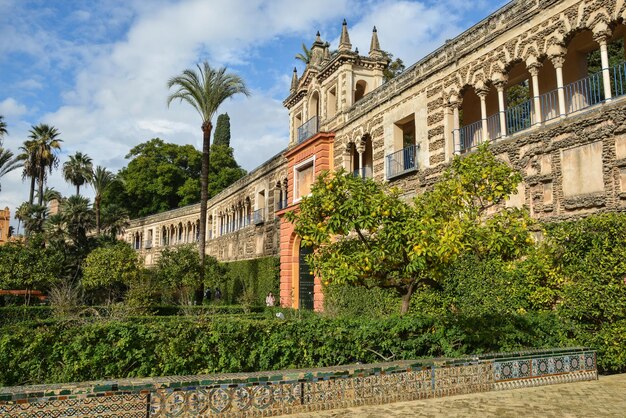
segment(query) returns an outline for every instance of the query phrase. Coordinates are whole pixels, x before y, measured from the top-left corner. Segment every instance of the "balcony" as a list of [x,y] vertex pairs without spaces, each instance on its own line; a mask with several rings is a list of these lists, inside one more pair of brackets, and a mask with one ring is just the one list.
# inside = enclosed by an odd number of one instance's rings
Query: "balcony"
[[298,144],[299,144],[307,140],[319,132],[319,128],[318,117],[314,116],[307,121],[298,128],[297,133]]
[[[500,126],[499,113],[487,117],[488,134],[484,137],[483,132],[482,120],[464,126],[453,133],[458,135],[457,153],[463,153],[471,150],[485,140],[492,141],[507,135],[512,135],[529,129],[533,126],[582,111],[606,102],[603,73],[600,71],[563,86],[564,107],[559,105],[559,89],[552,90],[537,97],[529,99],[515,106],[505,109],[504,113],[505,125],[505,133]],[[609,68],[611,94],[613,99],[626,95],[626,61]],[[537,99],[540,109],[541,120],[537,118],[536,101]],[[561,115],[560,109],[564,109],[565,114]],[[398,175],[403,173],[399,170]]]
[[253,212],[253,221],[254,225],[258,225],[264,223],[264,213],[265,209],[263,208],[259,209],[258,209]]
[[406,173],[415,171],[418,169],[417,162],[417,152],[419,147],[415,145],[411,145],[386,156],[387,162],[387,178],[390,179],[402,175]]

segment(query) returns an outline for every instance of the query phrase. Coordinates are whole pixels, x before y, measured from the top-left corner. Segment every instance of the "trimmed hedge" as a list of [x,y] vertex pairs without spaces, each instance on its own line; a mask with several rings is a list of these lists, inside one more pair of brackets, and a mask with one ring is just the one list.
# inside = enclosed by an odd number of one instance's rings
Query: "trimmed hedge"
[[[280,286],[280,272],[279,270],[280,262],[278,257],[267,257],[255,259],[236,261],[221,264],[225,267],[225,273],[220,283],[222,287],[223,299],[228,303],[236,303],[243,294],[246,289],[253,294],[254,304],[264,306],[265,304],[265,298],[270,291],[278,298]],[[215,291],[215,285],[211,290]]]
[[525,315],[488,321],[491,325],[506,324],[498,340],[487,341],[474,335],[469,323],[453,318],[436,318],[416,315],[394,316],[377,320],[350,318],[337,319],[314,316],[297,319],[298,313],[286,312],[295,319],[280,320],[276,318],[250,319],[224,316],[217,320],[179,317],[135,318],[131,321],[102,321],[88,322],[48,321],[41,323],[28,322],[2,327],[0,335],[0,385],[13,385],[79,381],[114,378],[252,371],[318,367],[360,362],[368,363],[392,359],[413,359],[421,357],[452,356],[490,351],[515,350],[530,347],[554,347],[570,344],[560,340],[560,333],[554,333],[554,328],[564,326],[549,314],[542,316]]

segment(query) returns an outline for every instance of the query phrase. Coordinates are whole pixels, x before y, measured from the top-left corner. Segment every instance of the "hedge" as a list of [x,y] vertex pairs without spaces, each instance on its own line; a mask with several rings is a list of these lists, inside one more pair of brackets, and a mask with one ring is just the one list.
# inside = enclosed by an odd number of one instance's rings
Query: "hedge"
[[489,321],[492,327],[503,326],[499,339],[487,341],[476,337],[468,323],[453,317],[439,318],[418,315],[392,316],[373,321],[368,319],[309,316],[299,320],[294,317],[283,320],[268,317],[259,319],[224,316],[217,320],[185,317],[137,318],[130,321],[91,321],[73,322],[65,321],[27,322],[2,327],[0,338],[0,385],[11,385],[65,382],[115,378],[253,371],[319,367],[359,362],[363,363],[424,357],[453,356],[491,351],[514,350],[532,347],[554,347],[570,345],[572,341],[561,341],[562,332],[554,333],[554,328],[565,326],[551,315],[523,315]]
[[223,299],[228,303],[237,303],[243,295],[245,290],[251,292],[253,300],[249,301],[254,305],[265,305],[265,298],[270,291],[278,298],[280,286],[280,274],[279,270],[280,262],[278,257],[267,257],[261,258],[223,263],[225,270],[224,276],[221,280]]

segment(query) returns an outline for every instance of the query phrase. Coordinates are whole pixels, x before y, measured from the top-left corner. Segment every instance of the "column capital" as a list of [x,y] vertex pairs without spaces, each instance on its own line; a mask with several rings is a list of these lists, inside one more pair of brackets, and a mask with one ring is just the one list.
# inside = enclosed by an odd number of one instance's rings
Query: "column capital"
[[611,36],[612,32],[608,25],[605,22],[601,21],[594,27],[592,31],[593,33],[593,37],[594,41],[595,41],[601,45],[606,44],[608,40]]
[[482,81],[478,81],[474,87],[475,90],[477,95],[482,99],[480,100],[484,100],[489,91],[489,87]]
[[454,93],[449,97],[448,101],[449,107],[458,109],[461,108],[462,104],[462,98],[461,98],[455,93]]
[[539,71],[543,64],[538,60],[536,56],[532,55],[526,60],[526,66],[529,72],[532,76],[537,76]]
[[555,44],[548,48],[547,52],[549,57],[555,68],[562,68],[565,57],[567,50],[563,45]]
[[496,87],[498,91],[503,90],[508,80],[507,76],[500,72],[495,72],[492,76],[492,84]]

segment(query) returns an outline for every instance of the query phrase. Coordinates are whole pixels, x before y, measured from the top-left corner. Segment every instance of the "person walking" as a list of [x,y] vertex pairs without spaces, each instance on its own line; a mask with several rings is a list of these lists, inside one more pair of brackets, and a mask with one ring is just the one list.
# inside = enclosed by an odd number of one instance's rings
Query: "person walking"
[[275,298],[271,291],[269,292],[266,298],[266,306],[271,307],[275,305]]

